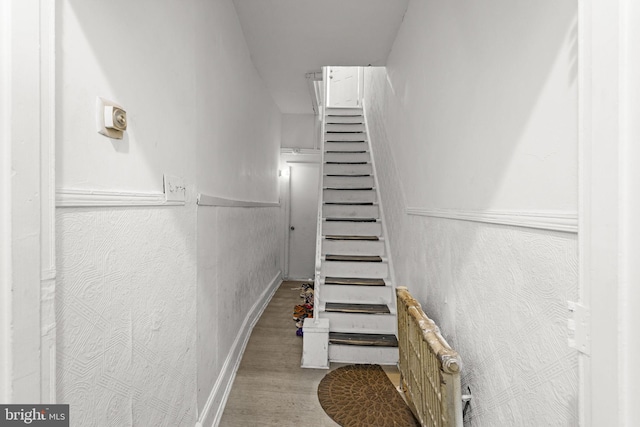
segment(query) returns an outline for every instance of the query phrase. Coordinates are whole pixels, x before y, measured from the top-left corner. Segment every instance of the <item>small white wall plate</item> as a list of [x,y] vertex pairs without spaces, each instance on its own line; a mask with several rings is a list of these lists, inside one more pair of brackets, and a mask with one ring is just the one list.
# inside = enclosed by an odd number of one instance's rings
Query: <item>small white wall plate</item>
[[[98,133],[110,138],[117,139],[122,139],[124,132],[121,130],[116,129],[107,127],[105,121],[105,110],[107,107],[115,107],[124,110],[124,108],[112,101],[107,100],[97,96],[96,103],[96,124]],[[112,108],[108,109],[112,112]]]

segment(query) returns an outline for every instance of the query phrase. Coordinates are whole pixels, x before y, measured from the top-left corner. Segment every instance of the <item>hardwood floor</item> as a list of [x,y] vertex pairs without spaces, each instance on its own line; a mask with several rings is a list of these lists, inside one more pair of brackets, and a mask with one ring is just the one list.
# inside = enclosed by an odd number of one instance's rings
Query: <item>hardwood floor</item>
[[[292,319],[293,306],[302,302],[299,289],[301,282],[285,281],[281,285],[253,330],[234,382],[220,423],[220,427],[246,427],[250,426],[271,427],[321,427],[338,425],[326,415],[317,399],[317,386],[328,370],[300,369],[302,350],[302,338],[295,336],[295,325]],[[398,385],[398,376],[396,367],[384,368],[394,384]],[[342,365],[332,364],[332,369]]]

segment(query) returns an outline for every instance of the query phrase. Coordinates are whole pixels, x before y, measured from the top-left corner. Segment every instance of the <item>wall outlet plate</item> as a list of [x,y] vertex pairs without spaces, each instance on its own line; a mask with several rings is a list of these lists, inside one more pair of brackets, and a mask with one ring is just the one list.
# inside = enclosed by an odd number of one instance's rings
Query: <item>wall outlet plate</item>
[[183,178],[164,174],[163,178],[164,182],[164,188],[165,198],[167,202],[184,202],[186,198],[186,189]]

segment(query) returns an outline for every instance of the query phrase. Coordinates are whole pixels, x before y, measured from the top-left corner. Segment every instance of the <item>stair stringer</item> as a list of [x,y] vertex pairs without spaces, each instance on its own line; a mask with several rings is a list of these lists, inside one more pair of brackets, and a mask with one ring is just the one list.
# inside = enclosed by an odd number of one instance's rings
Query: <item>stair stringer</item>
[[[391,250],[389,242],[389,236],[380,188],[374,152],[373,151],[370,136],[371,135],[367,116],[366,103],[364,98],[361,102],[365,127],[365,131],[367,136],[367,141],[366,141],[370,155],[372,165],[374,182],[376,190],[379,212],[379,216],[382,227],[384,239],[385,252],[388,264],[389,274],[394,296],[397,284]],[[397,302],[395,298],[392,299],[393,311],[397,314]],[[397,335],[397,320],[396,322],[396,337]]]

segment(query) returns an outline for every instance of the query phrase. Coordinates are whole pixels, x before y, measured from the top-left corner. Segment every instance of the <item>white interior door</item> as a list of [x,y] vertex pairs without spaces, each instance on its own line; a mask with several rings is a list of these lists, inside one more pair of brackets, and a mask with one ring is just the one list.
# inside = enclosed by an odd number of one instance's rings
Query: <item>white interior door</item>
[[359,67],[329,67],[329,101],[328,105],[331,107],[359,107]]
[[292,279],[308,279],[314,277],[318,195],[319,163],[290,163],[290,216],[288,277]]

